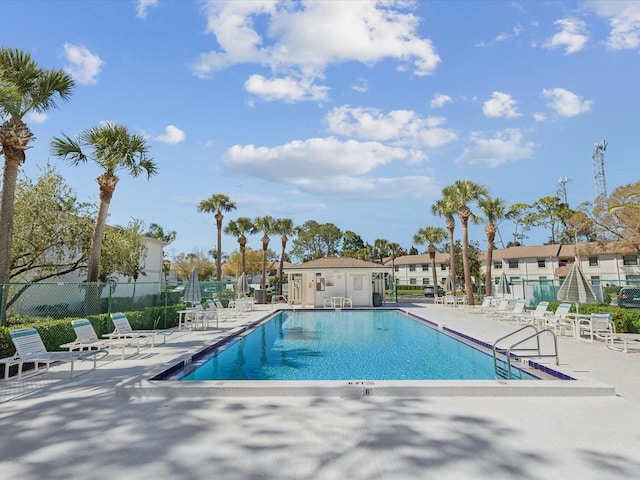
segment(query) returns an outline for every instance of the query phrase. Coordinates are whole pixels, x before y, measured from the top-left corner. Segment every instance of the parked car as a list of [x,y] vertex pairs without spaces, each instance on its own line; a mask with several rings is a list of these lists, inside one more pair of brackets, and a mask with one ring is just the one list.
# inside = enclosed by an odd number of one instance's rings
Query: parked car
[[640,308],[640,287],[623,287],[620,291],[618,295],[618,306],[624,308]]
[[[425,297],[434,297],[434,287],[432,286],[426,286],[424,289],[424,293]],[[445,292],[443,288],[439,286],[437,288],[438,296],[444,296]]]

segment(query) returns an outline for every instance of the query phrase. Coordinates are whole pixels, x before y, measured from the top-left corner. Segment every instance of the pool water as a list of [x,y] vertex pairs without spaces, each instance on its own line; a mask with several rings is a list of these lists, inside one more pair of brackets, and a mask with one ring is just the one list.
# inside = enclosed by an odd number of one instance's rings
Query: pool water
[[[493,357],[398,311],[383,310],[353,311],[322,311],[282,312],[246,335],[226,345],[196,365],[195,370],[183,377],[184,381],[203,380],[490,380],[496,378]],[[524,379],[537,379],[520,370],[517,375]]]

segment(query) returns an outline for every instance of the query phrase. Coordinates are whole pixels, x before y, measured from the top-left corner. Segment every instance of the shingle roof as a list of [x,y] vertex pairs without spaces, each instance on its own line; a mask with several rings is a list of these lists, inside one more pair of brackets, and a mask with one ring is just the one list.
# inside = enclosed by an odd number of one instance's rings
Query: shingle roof
[[287,270],[296,269],[314,269],[357,268],[378,269],[381,271],[387,271],[390,267],[376,263],[353,258],[345,257],[338,258],[330,257],[307,261],[297,265],[291,265],[286,268]]
[[[532,246],[517,246],[504,249],[493,249],[493,261],[507,260],[510,259],[537,258],[557,257],[562,245],[555,244],[550,245]],[[486,250],[484,253],[484,257],[486,260]]]
[[[396,257],[394,261],[394,265],[400,265],[423,264],[430,264],[431,260],[428,253],[424,254],[416,255],[407,255]],[[436,263],[443,263],[449,261],[449,254],[436,252],[435,259]],[[392,263],[390,258],[385,261],[385,265],[391,266]]]

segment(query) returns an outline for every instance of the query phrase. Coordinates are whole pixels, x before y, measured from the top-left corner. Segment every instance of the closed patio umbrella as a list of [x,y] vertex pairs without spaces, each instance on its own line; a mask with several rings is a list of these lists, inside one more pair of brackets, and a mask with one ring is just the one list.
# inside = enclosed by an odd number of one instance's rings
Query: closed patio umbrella
[[245,297],[249,290],[247,278],[245,273],[242,273],[240,277],[238,278],[236,288],[236,293],[238,298],[240,298]]
[[444,288],[447,293],[451,293],[455,291],[455,287],[454,282],[451,276],[452,275],[448,275],[445,280],[444,284]]
[[198,274],[197,273],[197,269],[194,267],[188,279],[185,289],[183,299],[186,303],[187,302],[193,303],[201,301],[201,292]]
[[576,312],[579,313],[579,304],[586,304],[597,303],[598,299],[590,283],[583,273],[579,266],[578,260],[576,260],[573,265],[569,273],[561,285],[557,293],[557,300],[563,302],[576,303]]
[[512,293],[511,292],[510,286],[505,272],[503,271],[499,279],[498,285],[497,285],[496,289],[497,293],[501,294],[504,298],[504,295]]

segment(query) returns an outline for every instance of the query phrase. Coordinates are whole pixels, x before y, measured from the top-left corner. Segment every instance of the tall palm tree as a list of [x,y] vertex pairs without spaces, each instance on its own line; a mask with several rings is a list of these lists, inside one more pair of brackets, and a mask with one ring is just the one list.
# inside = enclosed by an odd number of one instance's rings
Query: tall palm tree
[[473,288],[468,251],[468,221],[478,222],[479,218],[473,213],[469,206],[470,203],[478,201],[487,196],[488,191],[486,187],[477,184],[469,180],[456,180],[453,185],[448,186],[443,189],[443,198],[446,198],[448,202],[456,207],[462,228],[462,255],[466,294],[468,305],[474,305]]
[[229,212],[236,209],[236,204],[230,200],[228,196],[224,194],[214,194],[206,200],[202,200],[198,206],[198,211],[202,213],[213,213],[216,221],[217,231],[216,269],[216,277],[217,281],[221,281],[222,277],[222,268],[221,264],[222,250],[222,223],[224,216],[222,212]]
[[275,220],[272,216],[256,217],[253,222],[254,226],[253,233],[263,233],[262,242],[263,255],[262,260],[262,268],[261,289],[266,289],[266,270],[267,252],[271,235],[275,232]]
[[432,280],[434,287],[434,297],[438,295],[438,285],[435,259],[436,251],[436,245],[442,242],[447,237],[447,233],[441,227],[428,226],[426,227],[420,228],[413,238],[413,243],[419,245],[428,244],[428,249],[427,249],[431,262]]
[[385,239],[379,238],[374,241],[374,247],[376,254],[377,260],[379,260],[381,264],[384,263],[384,259],[389,256],[389,241]]
[[148,146],[144,137],[140,135],[130,133],[125,126],[109,123],[85,130],[79,134],[77,141],[64,134],[60,137],[54,137],[51,142],[51,152],[54,156],[62,158],[72,165],[76,166],[91,160],[104,170],[96,180],[99,186],[100,203],[95,223],[88,263],[87,282],[98,282],[100,258],[105,227],[111,200],[119,179],[117,173],[124,170],[134,178],[144,174],[149,178],[156,173],[157,169],[155,162],[148,155]]
[[478,204],[486,220],[485,231],[487,242],[487,247],[485,289],[485,295],[490,296],[492,292],[492,279],[493,251],[495,247],[495,237],[497,230],[497,226],[499,222],[507,217],[507,207],[505,201],[501,198],[492,198],[487,196],[478,200]]
[[431,209],[432,214],[445,218],[449,241],[449,274],[451,278],[453,286],[453,295],[455,295],[456,286],[457,284],[455,264],[455,244],[454,240],[455,220],[454,215],[458,209],[449,197],[444,196],[444,190],[443,193],[443,197],[435,202],[432,206]]
[[395,274],[395,260],[397,256],[403,254],[403,249],[398,243],[394,242],[390,242],[386,245],[390,254],[392,263],[391,278],[390,287],[393,291],[393,286]]
[[75,85],[71,77],[61,70],[40,68],[30,55],[18,49],[4,47],[0,49],[0,118],[5,120],[0,127],[0,155],[4,155],[4,163],[0,212],[0,285],[10,280],[10,264],[15,206],[15,196],[16,184],[19,168],[26,158],[25,152],[35,138],[23,119],[28,113],[44,113],[57,109],[56,97],[66,102],[70,97]]
[[254,226],[250,218],[246,217],[240,217],[236,220],[231,220],[224,229],[224,233],[237,237],[239,245],[241,257],[241,264],[242,274],[246,273],[246,261],[245,257],[247,240],[246,234],[251,233],[254,227]]
[[281,235],[281,252],[279,266],[279,278],[278,295],[283,296],[283,275],[284,259],[288,240],[288,236],[295,235],[296,230],[291,219],[285,218],[283,219],[277,219],[275,222],[274,233],[280,235]]

